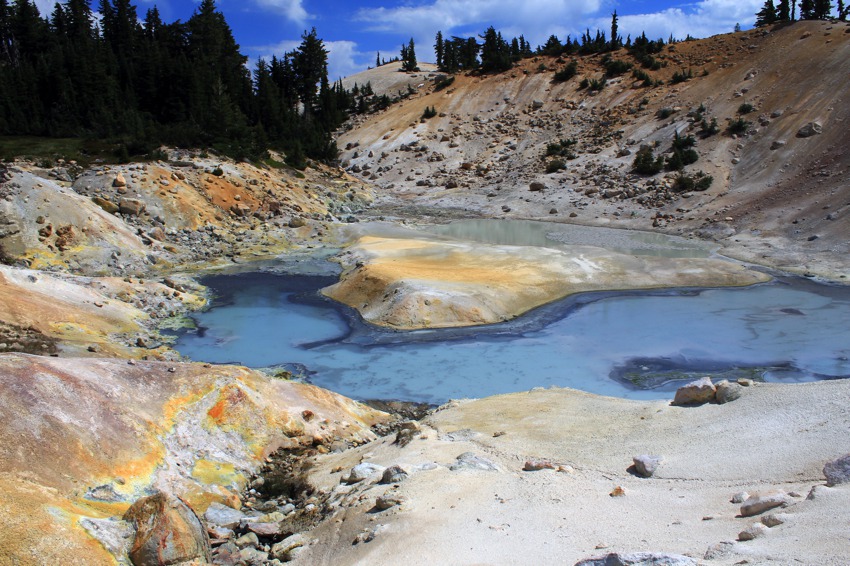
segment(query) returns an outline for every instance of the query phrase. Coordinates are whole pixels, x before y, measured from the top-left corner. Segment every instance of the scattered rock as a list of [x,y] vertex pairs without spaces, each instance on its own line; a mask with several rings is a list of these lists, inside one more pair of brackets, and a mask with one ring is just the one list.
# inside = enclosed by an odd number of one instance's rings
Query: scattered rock
[[376,498],[375,507],[376,509],[381,511],[389,509],[393,507],[403,505],[404,499],[400,495],[394,494],[386,494]]
[[119,206],[113,202],[107,199],[100,197],[95,197],[91,198],[93,202],[106,212],[110,214],[114,214],[120,210]]
[[625,489],[621,486],[616,486],[609,494],[610,497],[622,497],[626,495]]
[[471,452],[465,452],[457,457],[456,462],[452,463],[448,468],[453,471],[468,470],[498,471],[497,465],[490,460],[477,455]]
[[290,228],[299,228],[305,226],[306,226],[306,221],[304,218],[298,217],[293,217],[289,222],[288,224]]
[[806,138],[821,134],[823,130],[822,125],[818,122],[814,121],[806,124],[801,128],[797,131],[797,137]]
[[776,140],[771,144],[770,149],[772,150],[776,150],[780,148],[785,146],[787,142],[784,140]]
[[695,405],[702,404],[714,401],[716,392],[716,388],[712,383],[710,377],[704,377],[700,379],[689,383],[677,389],[672,405]]
[[114,187],[126,187],[127,183],[126,180],[122,174],[118,174],[114,179],[112,183],[113,188]]
[[752,495],[744,501],[740,509],[741,516],[746,517],[757,515],[771,509],[778,507],[785,507],[790,503],[788,495],[783,491],[779,490],[775,490],[761,494],[757,493]]
[[697,562],[693,559],[686,556],[673,554],[661,553],[640,552],[627,554],[617,553],[611,553],[604,556],[591,558],[577,562],[574,566],[697,566]]
[[290,561],[294,550],[302,548],[307,545],[307,541],[303,534],[297,533],[286,538],[272,546],[270,554],[272,558],[283,561]]
[[204,514],[204,518],[208,523],[219,526],[232,529],[238,526],[241,520],[245,518],[245,514],[240,511],[216,502],[212,502]]
[[737,493],[733,495],[730,501],[735,504],[741,504],[750,497],[749,493],[745,491]]
[[136,530],[136,535],[129,556],[135,566],[156,566],[196,560],[203,562],[211,562],[211,550],[206,532],[201,522],[190,507],[178,498],[158,491],[154,495],[137,500],[124,515],[124,520],[133,524]]
[[529,190],[533,192],[538,192],[543,191],[546,189],[546,185],[543,183],[538,181],[534,181],[529,184]]
[[827,462],[823,469],[824,476],[826,477],[827,485],[831,487],[839,484],[850,483],[850,453],[834,460]]
[[348,475],[342,478],[343,483],[352,484],[360,482],[368,478],[373,475],[383,471],[386,468],[375,464],[364,462],[353,467],[350,471]]
[[744,390],[743,386],[737,383],[733,383],[726,380],[721,380],[716,386],[716,391],[715,398],[718,404],[724,404],[739,399],[743,394]]
[[768,532],[768,527],[761,523],[754,523],[739,533],[738,540],[742,541],[746,541],[753,540],[764,535]]
[[785,523],[787,519],[787,514],[772,514],[764,516],[761,520],[762,524],[770,528],[776,527]]
[[393,443],[403,447],[410,443],[413,439],[421,434],[421,427],[418,422],[410,420],[402,422],[399,426],[400,428]]
[[278,522],[257,522],[253,521],[248,524],[248,528],[251,532],[263,537],[279,537],[284,533],[282,524]]
[[657,469],[662,459],[660,456],[650,455],[640,455],[633,458],[635,470],[640,476],[647,478],[651,477]]
[[121,214],[133,216],[140,216],[145,211],[146,207],[145,203],[137,199],[123,198],[119,202],[119,210]]
[[523,469],[525,471],[537,471],[545,469],[556,469],[559,467],[550,461],[546,460],[537,460],[533,459],[525,462]]
[[257,535],[253,532],[248,532],[238,538],[234,541],[238,548],[255,547],[259,544],[259,539]]
[[384,470],[380,483],[383,484],[387,484],[398,483],[408,478],[408,473],[404,469],[397,465],[393,465]]

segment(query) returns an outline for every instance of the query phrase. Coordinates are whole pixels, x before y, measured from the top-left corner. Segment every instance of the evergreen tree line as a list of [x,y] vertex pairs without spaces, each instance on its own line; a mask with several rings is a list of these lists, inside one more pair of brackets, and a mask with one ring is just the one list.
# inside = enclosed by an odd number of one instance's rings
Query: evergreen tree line
[[95,22],[89,0],[71,0],[57,5],[48,19],[41,16],[32,0],[0,0],[0,134],[58,137],[88,137],[114,140],[123,144],[123,153],[143,154],[163,143],[186,147],[212,147],[238,158],[263,155],[268,147],[284,151],[295,164],[302,164],[304,156],[319,159],[334,159],[338,152],[330,133],[340,126],[350,111],[357,111],[357,98],[338,83],[330,85],[327,74],[327,51],[314,30],[304,33],[299,48],[269,62],[260,59],[251,73],[223,15],[217,10],[214,0],[203,0],[188,22],[163,23],[155,6],[147,11],[140,24],[136,7],[127,0],[99,0],[100,23]]
[[[575,55],[589,55],[614,51],[626,46],[639,59],[653,52],[658,52],[665,44],[663,39],[649,41],[644,34],[633,43],[630,36],[624,42],[618,31],[618,17],[616,11],[612,15],[610,36],[598,29],[594,35],[588,30],[575,40],[569,35],[564,43],[555,35],[551,35],[544,44],[533,49],[522,34],[509,42],[491,26],[481,36],[465,38],[454,36],[446,40],[441,32],[437,32],[434,46],[437,67],[443,72],[478,71],[483,73],[500,72],[510,69],[520,60],[538,55],[545,55],[557,57]],[[669,42],[675,42],[671,35]]]
[[[799,19],[805,20],[820,19],[828,19],[832,17],[833,5],[830,0],[780,0],[776,3],[772,0],[767,0],[761,9],[756,15],[756,27],[777,23],[797,21],[798,17],[797,10],[799,6]],[[850,10],[850,6],[845,6],[844,0],[837,0],[837,19],[845,21]]]

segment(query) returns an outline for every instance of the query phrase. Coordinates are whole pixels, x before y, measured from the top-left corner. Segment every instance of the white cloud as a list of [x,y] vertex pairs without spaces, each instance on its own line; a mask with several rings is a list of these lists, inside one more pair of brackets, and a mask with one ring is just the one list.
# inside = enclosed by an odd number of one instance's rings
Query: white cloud
[[282,14],[290,20],[298,24],[302,24],[311,17],[303,6],[303,0],[256,0],[257,5],[263,8],[269,9]]
[[520,3],[513,0],[434,0],[430,3],[416,6],[370,8],[359,10],[357,20],[367,22],[371,31],[378,31],[417,34],[422,28],[432,33],[441,30],[446,34],[469,26],[480,32],[484,31],[482,27],[492,25],[500,29],[511,26],[529,31],[550,28],[556,21],[563,25],[578,19],[582,19],[599,11],[602,0],[526,0]]
[[[751,27],[755,20],[755,14],[763,4],[763,0],[703,0],[685,8],[673,7],[659,12],[643,14],[620,16],[618,22],[620,33],[624,37],[631,33],[632,39],[643,32],[651,39],[662,38],[666,40],[671,34],[678,39],[683,39],[689,35],[697,38],[732,32],[736,23],[745,28]],[[600,19],[594,23],[603,31],[610,28],[610,19]]]

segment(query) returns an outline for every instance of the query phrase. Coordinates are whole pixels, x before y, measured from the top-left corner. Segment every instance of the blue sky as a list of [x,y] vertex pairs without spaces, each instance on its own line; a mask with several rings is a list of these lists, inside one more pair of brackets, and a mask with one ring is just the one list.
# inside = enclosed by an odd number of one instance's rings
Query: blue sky
[[[243,53],[253,60],[290,50],[299,44],[301,32],[314,27],[330,51],[329,70],[332,79],[352,74],[374,65],[377,51],[387,58],[399,55],[401,44],[413,37],[419,61],[433,61],[434,34],[440,29],[444,36],[481,34],[491,24],[507,38],[523,35],[534,46],[541,44],[553,33],[564,41],[569,33],[575,37],[586,29],[609,31],[612,11],[617,10],[621,35],[636,35],[643,31],[650,37],[703,37],[732,31],[737,22],[746,29],[751,26],[764,0],[697,0],[690,2],[671,0],[637,0],[620,2],[611,0],[217,0],[216,5],[225,16]],[[158,7],[164,21],[187,20],[199,4],[196,0],[135,0],[140,19],[153,4]],[[51,13],[54,0],[35,0],[43,15]]]

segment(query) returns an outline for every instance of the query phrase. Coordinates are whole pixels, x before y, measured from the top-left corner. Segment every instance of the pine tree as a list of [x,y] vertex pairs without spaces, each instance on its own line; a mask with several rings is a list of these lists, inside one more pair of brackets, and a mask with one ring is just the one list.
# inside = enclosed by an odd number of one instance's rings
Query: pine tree
[[295,89],[307,113],[313,112],[318,93],[317,89],[320,82],[326,73],[328,52],[325,48],[322,40],[318,38],[316,29],[312,28],[311,32],[302,34],[302,42],[298,48],[292,55],[292,65],[295,81]]
[[846,8],[843,0],[837,0],[838,18],[841,21],[846,21],[848,10],[850,7]]
[[612,13],[611,31],[609,49],[613,51],[619,49],[622,45],[621,39],[618,35],[618,18],[616,10]]
[[434,44],[436,63],[438,69],[443,69],[444,49],[444,42],[442,32],[438,31],[435,38],[435,46]]
[[833,6],[830,0],[813,0],[813,17],[816,19],[828,19],[832,10]]
[[414,41],[412,37],[407,46],[402,46],[401,51],[401,57],[402,63],[401,70],[407,72],[415,72],[419,70],[415,51]]
[[377,68],[381,66],[381,64],[380,51],[378,51],[376,55],[376,63],[375,67]]
[[777,8],[777,20],[783,22],[790,21],[791,17],[789,0],[780,0],[779,4]]
[[777,21],[777,15],[775,6],[772,0],[767,0],[761,10],[756,15],[755,27],[760,27],[773,24]]
[[813,0],[800,0],[800,20],[815,19],[814,4]]

